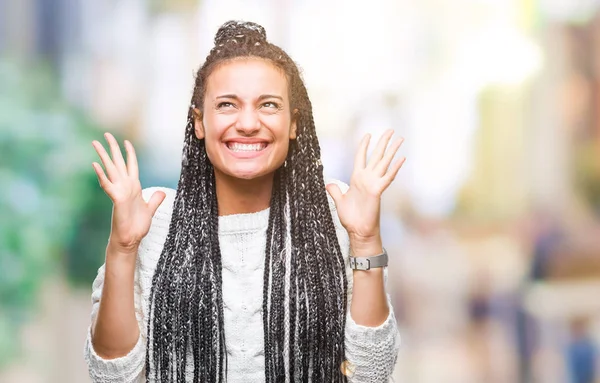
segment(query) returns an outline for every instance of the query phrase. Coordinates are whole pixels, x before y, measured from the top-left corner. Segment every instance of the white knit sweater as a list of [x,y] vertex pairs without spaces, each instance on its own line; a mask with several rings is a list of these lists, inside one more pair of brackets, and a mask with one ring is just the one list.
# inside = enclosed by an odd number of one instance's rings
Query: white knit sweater
[[[269,214],[269,208],[256,213],[219,216],[219,236],[222,265],[224,321],[228,362],[227,380],[232,383],[264,382],[264,349],[262,313],[264,253]],[[176,190],[164,188],[150,188],[142,190],[146,201],[156,190],[163,190],[167,195],[153,218],[150,231],[140,244],[135,270],[134,297],[136,315],[140,329],[140,336],[136,345],[126,356],[109,360],[104,359],[97,355],[92,346],[90,330],[86,341],[84,354],[93,383],[113,383],[145,382],[145,365],[148,306],[152,280],[168,231]],[[384,323],[377,327],[367,327],[356,324],[352,318],[349,311],[352,294],[352,271],[348,268],[348,309],[345,335],[346,359],[355,366],[355,373],[348,381],[352,383],[388,382],[394,369],[400,341],[396,321],[390,303],[390,314]],[[348,265],[349,242],[347,234],[340,222],[332,198],[328,198],[343,255]],[[92,303],[92,323],[98,313],[104,279],[104,264],[100,269],[93,284]],[[335,180],[343,191],[347,190],[347,185]],[[186,380],[191,382],[194,374],[190,371]]]

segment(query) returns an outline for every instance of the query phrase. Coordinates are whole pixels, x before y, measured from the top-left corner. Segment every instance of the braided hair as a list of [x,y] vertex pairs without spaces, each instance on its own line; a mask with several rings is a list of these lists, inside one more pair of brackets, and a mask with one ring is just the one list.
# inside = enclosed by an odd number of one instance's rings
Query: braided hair
[[[256,23],[229,21],[221,26],[215,37],[215,45],[197,73],[191,103],[192,107],[202,105],[208,77],[217,66],[237,58],[258,58],[266,60],[286,72],[292,110],[296,109],[297,138],[290,141],[288,154],[282,166],[275,171],[270,207],[265,254],[263,296],[265,379],[267,383],[284,382],[345,382],[340,367],[344,359],[344,333],[347,304],[347,282],[344,264],[327,198],[320,159],[320,149],[315,129],[309,97],[297,66],[283,50],[267,41],[264,28]],[[154,275],[149,305],[148,340],[146,362],[147,381],[180,382],[185,380],[186,371],[193,371],[194,381],[223,383],[226,379],[227,363],[223,313],[222,268],[218,234],[218,215],[214,168],[207,156],[204,140],[195,137],[192,111],[190,107],[186,129],[181,173],[178,185],[168,235]]]

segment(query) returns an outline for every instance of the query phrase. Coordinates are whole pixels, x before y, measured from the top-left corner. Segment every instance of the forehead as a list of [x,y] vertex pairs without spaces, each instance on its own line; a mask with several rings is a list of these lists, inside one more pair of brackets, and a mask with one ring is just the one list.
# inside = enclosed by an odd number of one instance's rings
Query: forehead
[[207,97],[217,97],[221,94],[233,94],[243,97],[259,96],[262,94],[275,94],[283,97],[287,96],[288,84],[286,76],[283,70],[267,60],[259,58],[239,58],[222,63],[212,71],[207,80],[206,93]]

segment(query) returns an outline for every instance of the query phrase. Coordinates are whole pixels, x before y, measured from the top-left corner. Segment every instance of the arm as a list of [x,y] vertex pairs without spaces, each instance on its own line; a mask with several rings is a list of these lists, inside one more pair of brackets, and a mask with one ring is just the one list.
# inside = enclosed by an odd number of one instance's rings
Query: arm
[[[345,333],[346,361],[346,373],[351,383],[388,382],[393,372],[399,348],[399,334],[390,301],[385,290],[385,269],[376,268],[368,271],[350,270],[348,299],[349,305]],[[368,162],[366,157],[370,137],[366,136],[361,142],[356,158],[349,187],[335,182],[326,186],[335,204],[339,219],[339,225],[345,229],[347,242],[340,240],[345,259],[350,251],[356,257],[372,256],[382,252],[382,244],[380,232],[380,199],[383,192],[392,182],[405,159],[392,163],[393,158],[403,140],[396,141],[386,149],[393,132],[389,131],[380,139]]]
[[[150,230],[142,240],[138,248],[138,253],[131,258],[119,258],[119,256],[131,254],[114,251],[110,244],[107,248],[106,262],[100,269],[93,284],[92,303],[92,324],[89,329],[85,347],[85,358],[89,368],[89,372],[93,382],[142,382],[145,378],[144,372],[147,340],[146,331],[147,316],[146,311],[152,278],[168,233],[172,206],[175,191],[162,188],[147,188],[142,191],[144,200],[149,201],[157,190],[166,194],[170,197],[159,207],[152,219]],[[133,259],[135,264],[121,263],[125,260]]]
[[[376,268],[368,271],[352,270],[347,266],[348,290],[348,311],[346,319],[345,338],[345,350],[349,383],[380,382],[387,382],[393,373],[400,345],[400,336],[390,299],[386,292],[387,268]],[[372,246],[363,246],[349,238],[348,234],[340,222],[333,201],[330,199],[330,206],[343,255],[347,264],[349,252],[356,256],[365,256],[377,254],[382,250],[380,241]],[[349,187],[341,182],[335,181],[342,192],[346,192]]]
[[85,355],[89,368],[90,375],[94,382],[134,382],[141,378],[145,360],[145,346],[139,324],[143,323],[139,283],[139,272],[136,266],[138,251],[141,241],[150,231],[154,214],[166,196],[163,191],[151,193],[142,191],[138,173],[137,160],[133,146],[126,140],[127,163],[123,157],[119,145],[112,135],[106,133],[105,137],[110,147],[111,157],[99,141],[94,141],[93,145],[101,160],[105,170],[97,163],[92,163],[100,185],[113,202],[112,223],[111,232],[104,265],[100,270],[94,283],[92,321],[85,348]]
[[[140,333],[138,321],[143,321],[143,317],[140,299],[140,289],[137,279],[137,272],[132,272],[130,290],[121,290],[122,297],[115,299],[109,299],[110,294],[114,294],[121,283],[115,277],[110,275],[108,258],[106,263],[101,267],[93,284],[92,303],[92,324],[89,328],[84,350],[84,355],[92,382],[98,383],[137,382],[143,380],[143,372],[146,351],[145,336]],[[122,334],[125,327],[111,325],[122,316],[132,334],[126,334],[122,340],[117,338],[116,334]],[[125,315],[116,314],[111,316],[111,311],[118,306],[123,306]],[[116,331],[111,335],[111,327]],[[107,248],[107,259],[110,253]]]
[[[353,276],[354,291],[351,303],[351,307],[350,311],[353,319],[359,325],[371,327],[375,327],[381,325],[388,318],[390,310],[388,305],[388,301],[385,290],[384,277],[384,268],[374,268],[370,270],[352,270]],[[382,253],[383,249],[381,238],[379,235],[370,242],[365,242],[350,238],[350,249],[353,257],[363,257],[370,256]]]
[[[387,276],[387,270],[375,269],[367,271],[353,271],[353,293],[349,301],[350,308],[346,318],[345,339],[345,348],[349,383],[380,383],[388,382],[394,370],[400,345],[400,336],[389,296],[385,293],[384,282]],[[369,275],[370,271],[376,271],[376,274]]]
[[98,302],[99,306],[91,328],[92,342],[94,349],[99,356],[105,359],[112,359],[125,356],[132,350],[138,341],[140,332],[135,314],[134,297],[134,290],[135,254],[122,253],[109,244],[106,251],[106,259],[101,294],[102,299]]

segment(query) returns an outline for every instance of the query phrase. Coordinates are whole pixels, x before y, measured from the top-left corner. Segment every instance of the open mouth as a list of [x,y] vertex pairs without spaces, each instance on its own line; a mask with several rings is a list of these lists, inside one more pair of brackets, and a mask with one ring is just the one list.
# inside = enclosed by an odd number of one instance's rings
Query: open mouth
[[263,150],[267,147],[267,143],[266,142],[246,144],[247,143],[231,142],[227,142],[226,145],[231,151],[236,152],[258,152]]

